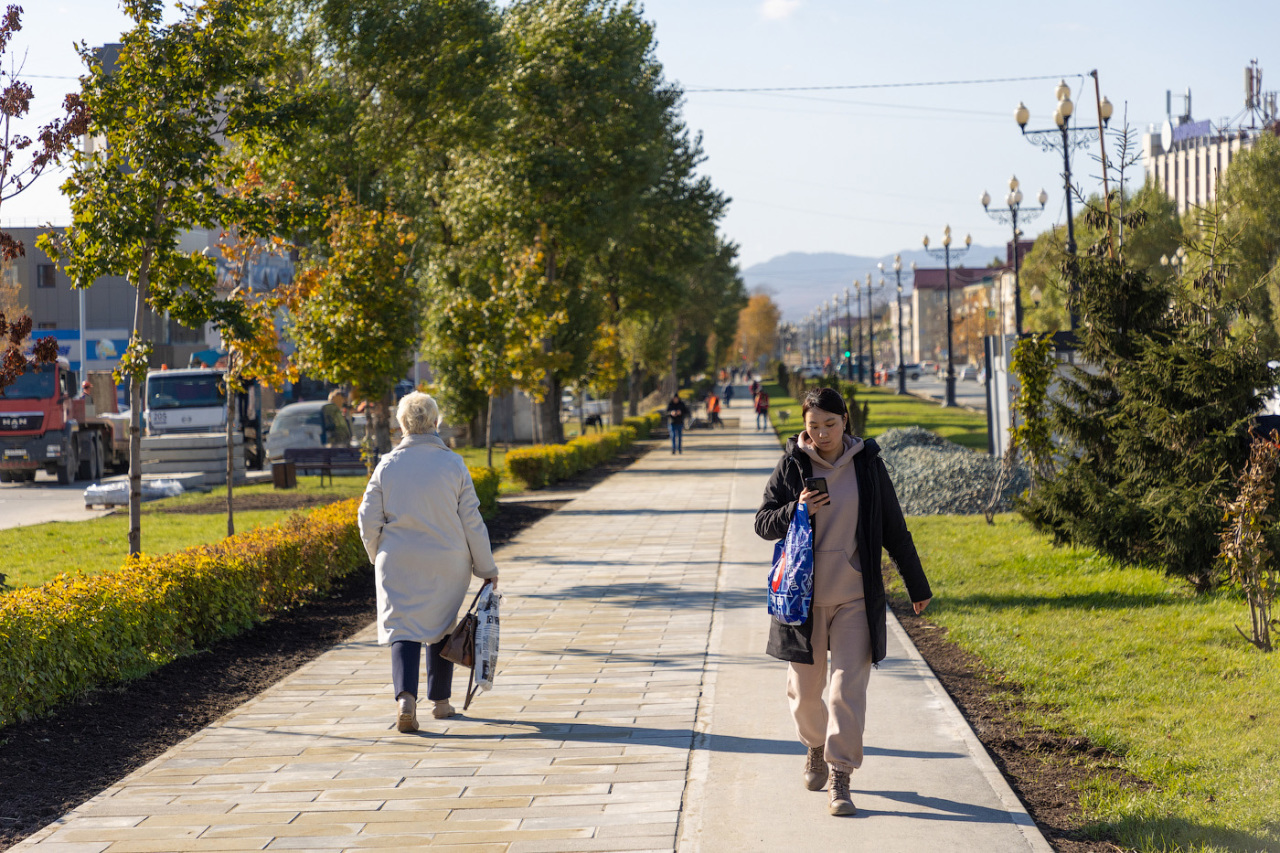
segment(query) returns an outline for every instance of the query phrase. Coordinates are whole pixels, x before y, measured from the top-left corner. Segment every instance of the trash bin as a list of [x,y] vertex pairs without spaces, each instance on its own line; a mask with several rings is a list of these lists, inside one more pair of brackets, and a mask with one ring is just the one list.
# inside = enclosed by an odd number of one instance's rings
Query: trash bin
[[273,462],[272,467],[273,484],[275,489],[291,489],[296,488],[296,463],[292,461]]

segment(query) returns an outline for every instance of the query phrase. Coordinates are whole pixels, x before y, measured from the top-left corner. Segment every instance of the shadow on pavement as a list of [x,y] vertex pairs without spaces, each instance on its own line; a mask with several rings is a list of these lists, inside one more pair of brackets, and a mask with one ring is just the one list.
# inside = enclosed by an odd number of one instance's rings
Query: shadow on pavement
[[895,801],[918,807],[926,811],[891,811],[870,809],[858,804],[857,817],[892,816],[912,819],[1005,824],[1013,823],[1011,817],[1007,811],[936,797],[931,797],[908,791],[864,791],[854,790],[855,803],[858,795],[872,796]]
[[565,600],[570,599],[592,599],[632,608],[649,608],[701,610],[708,609],[714,604],[718,607],[731,608],[752,607],[764,609],[764,590],[730,591],[718,594],[713,590],[691,590],[684,586],[659,581],[655,582],[628,582],[608,584],[590,584],[578,585],[551,593],[528,593],[521,595],[521,599]]

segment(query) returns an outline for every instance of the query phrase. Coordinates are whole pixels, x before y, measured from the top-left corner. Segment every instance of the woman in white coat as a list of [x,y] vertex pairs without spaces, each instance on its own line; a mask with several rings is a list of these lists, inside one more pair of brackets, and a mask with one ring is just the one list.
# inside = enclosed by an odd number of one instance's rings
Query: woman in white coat
[[416,712],[422,644],[427,644],[427,698],[433,702],[432,716],[441,720],[457,713],[450,703],[453,665],[439,656],[455,623],[473,575],[495,586],[498,573],[475,489],[462,457],[450,450],[438,434],[439,408],[431,396],[413,391],[401,400],[396,415],[405,438],[379,462],[369,482],[359,509],[359,526],[366,551],[375,567],[379,644],[392,646],[393,689],[398,705],[397,728],[402,732],[418,731]]

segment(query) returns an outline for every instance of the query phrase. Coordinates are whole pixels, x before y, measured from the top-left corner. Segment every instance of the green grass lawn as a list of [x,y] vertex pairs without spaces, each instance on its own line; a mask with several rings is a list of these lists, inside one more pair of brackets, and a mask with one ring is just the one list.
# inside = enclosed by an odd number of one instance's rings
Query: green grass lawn
[[[6,555],[2,569],[10,586],[30,586],[42,584],[63,570],[87,574],[115,571],[121,567],[128,553],[128,511],[123,508],[110,515],[76,522],[57,522],[0,530],[0,552]],[[226,536],[226,513],[176,513],[159,511],[163,508],[180,508],[214,500],[225,501],[225,487],[217,487],[207,493],[190,492],[177,497],[148,502],[143,505],[142,526],[143,553],[163,554],[202,544],[219,541]],[[333,484],[320,487],[318,476],[299,476],[297,492],[332,495],[340,498],[359,497],[363,492],[366,478],[359,476],[333,478]],[[274,524],[289,514],[290,510],[265,510],[236,511],[236,530],[246,531],[256,526]],[[236,487],[236,496],[273,492],[273,485],[269,484]]]
[[[866,437],[874,437],[892,428],[918,426],[935,432],[963,446],[983,452],[987,451],[987,425],[985,415],[958,408],[944,408],[936,403],[907,395],[901,396],[880,387],[858,386],[858,404],[867,403],[870,408]],[[785,395],[780,385],[765,385],[770,398],[770,418],[784,445],[786,439],[802,429],[800,406],[798,401]],[[790,417],[784,425],[780,416],[781,411],[789,411]]]
[[1232,593],[1197,598],[1185,585],[1150,569],[1123,568],[1089,550],[1056,547],[1017,516],[1005,515],[989,527],[981,517],[923,517],[911,519],[912,531],[936,596],[927,617],[948,629],[948,637],[984,660],[1001,678],[1020,686],[1020,698],[1038,708],[1032,721],[1063,732],[1079,733],[1119,754],[1124,770],[1151,783],[1150,789],[1134,791],[1101,779],[1081,793],[1088,819],[1114,829],[1124,844],[1142,851],[1280,851],[1280,655],[1257,652],[1234,629],[1249,622],[1245,603]]

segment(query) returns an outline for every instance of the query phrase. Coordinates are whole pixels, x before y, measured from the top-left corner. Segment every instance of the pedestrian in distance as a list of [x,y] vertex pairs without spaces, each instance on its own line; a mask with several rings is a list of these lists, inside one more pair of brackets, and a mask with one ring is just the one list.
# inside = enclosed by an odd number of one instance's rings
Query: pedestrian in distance
[[671,451],[673,455],[682,453],[682,438],[685,420],[689,413],[688,407],[676,392],[672,397],[666,409],[666,415],[668,419],[668,427],[671,440]]
[[756,393],[754,399],[754,410],[756,414],[756,430],[760,431],[768,428],[769,424],[768,414],[769,408],[769,397],[762,387]]
[[361,537],[375,570],[378,643],[391,646],[393,694],[397,703],[397,729],[402,732],[418,731],[417,706],[422,645],[427,645],[427,698],[433,703],[432,716],[440,720],[457,714],[451,703],[453,664],[440,656],[458,615],[473,575],[496,589],[498,573],[476,491],[463,458],[448,447],[437,432],[441,416],[435,399],[416,390],[402,397],[396,413],[404,437],[391,452],[383,456],[368,483],[358,513]]
[[732,381],[724,386],[723,395],[725,408],[731,407],[731,402],[734,394]]
[[720,417],[721,406],[719,397],[712,391],[708,396],[706,402],[706,410],[710,427],[713,428],[718,425],[722,428],[724,427]]
[[753,399],[762,391],[762,386],[759,381],[753,378],[750,384],[749,389]]
[[882,549],[887,550],[897,566],[917,614],[923,613],[933,596],[877,444],[851,435],[846,401],[834,389],[812,389],[802,400],[804,430],[791,438],[768,483],[754,523],[757,535],[769,540],[783,539],[799,504],[806,504],[813,529],[814,570],[812,608],[805,624],[789,627],[773,619],[766,653],[789,663],[787,697],[798,736],[808,751],[803,777],[808,790],[819,791],[830,777],[828,809],[833,816],[857,813],[850,794],[850,773],[862,766],[867,690],[871,668],[886,656],[886,596],[881,566]]
[[350,446],[352,434],[351,425],[345,412],[347,404],[346,396],[339,390],[335,389],[328,394],[328,400],[321,410],[322,426],[325,445],[333,447],[343,447]]

